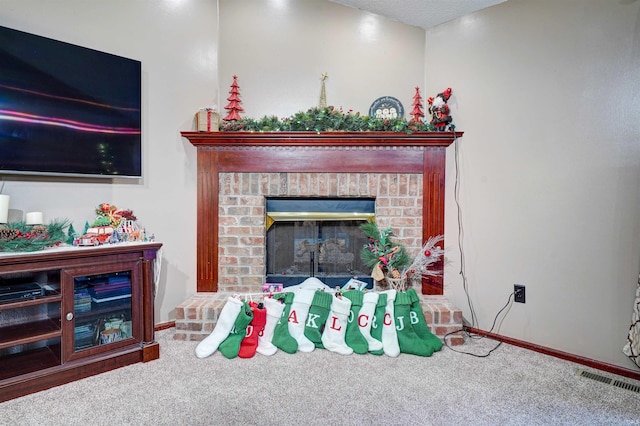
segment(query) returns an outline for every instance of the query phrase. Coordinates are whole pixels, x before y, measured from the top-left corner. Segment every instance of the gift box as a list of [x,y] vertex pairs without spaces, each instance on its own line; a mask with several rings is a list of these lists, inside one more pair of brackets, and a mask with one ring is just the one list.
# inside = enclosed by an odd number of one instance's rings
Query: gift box
[[275,293],[282,292],[284,287],[284,284],[280,283],[264,283],[262,289],[263,292],[268,293]]
[[219,124],[220,116],[218,112],[213,109],[209,108],[203,108],[198,111],[196,115],[196,130],[204,132],[217,132],[219,129]]

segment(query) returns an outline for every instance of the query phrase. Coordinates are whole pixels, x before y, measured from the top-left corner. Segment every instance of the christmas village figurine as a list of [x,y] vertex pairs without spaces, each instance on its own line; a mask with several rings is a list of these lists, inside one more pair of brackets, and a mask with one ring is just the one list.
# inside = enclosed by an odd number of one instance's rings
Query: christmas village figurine
[[131,210],[125,209],[119,209],[115,206],[108,203],[101,203],[95,210],[97,216],[95,221],[90,225],[87,221],[83,234],[73,239],[73,245],[80,246],[95,246],[103,244],[136,241],[147,241],[144,228],[140,228],[136,221],[137,219]]
[[429,108],[429,112],[432,117],[430,124],[434,126],[436,131],[444,131],[449,129],[453,118],[450,115],[450,110],[447,103],[452,93],[452,88],[448,88],[442,92],[437,94],[435,98],[428,98]]

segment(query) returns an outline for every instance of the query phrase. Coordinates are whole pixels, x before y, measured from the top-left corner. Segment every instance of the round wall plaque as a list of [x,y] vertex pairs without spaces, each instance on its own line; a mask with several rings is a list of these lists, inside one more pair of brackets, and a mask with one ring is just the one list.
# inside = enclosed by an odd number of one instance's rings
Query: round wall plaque
[[369,111],[369,116],[377,118],[389,119],[398,118],[404,118],[404,109],[402,104],[397,98],[389,96],[384,96],[375,100],[371,105]]

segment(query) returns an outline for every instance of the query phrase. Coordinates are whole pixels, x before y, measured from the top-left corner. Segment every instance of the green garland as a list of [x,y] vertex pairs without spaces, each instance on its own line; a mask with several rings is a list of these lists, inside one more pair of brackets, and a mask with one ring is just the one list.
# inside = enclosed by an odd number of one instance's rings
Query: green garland
[[54,246],[66,241],[67,237],[65,230],[70,226],[70,221],[66,219],[57,219],[46,225],[28,225],[24,222],[17,222],[9,223],[4,227],[0,227],[0,252],[29,252],[41,250],[45,248]]
[[403,118],[385,119],[368,116],[362,116],[358,113],[354,113],[350,110],[346,113],[331,106],[324,108],[315,107],[303,112],[299,112],[290,117],[281,119],[275,116],[265,116],[261,119],[257,120],[249,118],[243,118],[237,121],[223,121],[220,126],[220,131],[224,131],[283,132],[301,131],[328,132],[336,131],[355,132],[369,131],[376,132],[401,132],[410,133],[422,131],[434,131],[435,127],[429,123],[409,121]]

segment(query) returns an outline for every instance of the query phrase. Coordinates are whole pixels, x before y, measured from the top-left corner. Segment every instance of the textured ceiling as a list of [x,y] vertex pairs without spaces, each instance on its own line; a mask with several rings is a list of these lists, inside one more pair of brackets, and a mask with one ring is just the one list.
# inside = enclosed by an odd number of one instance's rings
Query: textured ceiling
[[507,0],[329,0],[336,3],[352,7],[380,15],[411,25],[427,29],[468,14],[506,1]]

